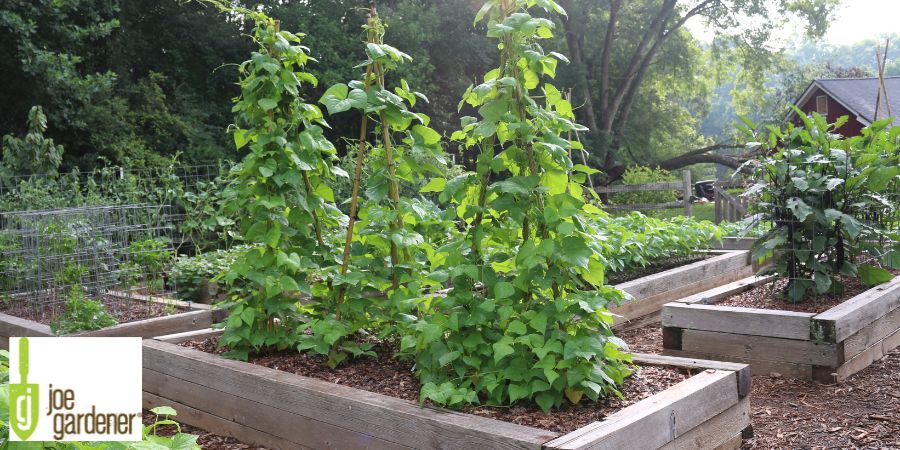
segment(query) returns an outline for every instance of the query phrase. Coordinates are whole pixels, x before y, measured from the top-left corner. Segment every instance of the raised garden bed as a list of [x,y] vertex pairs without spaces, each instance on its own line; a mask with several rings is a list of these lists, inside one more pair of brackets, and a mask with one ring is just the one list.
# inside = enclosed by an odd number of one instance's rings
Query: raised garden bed
[[755,374],[776,373],[802,379],[811,379],[823,382],[839,382],[866,367],[900,345],[900,276],[891,281],[866,290],[820,313],[716,305],[716,303],[771,281],[764,278],[749,278],[666,304],[662,311],[664,354],[750,363]]
[[611,414],[601,421],[591,423],[566,434],[428,406],[420,407],[414,402],[248,363],[224,359],[216,355],[180,346],[176,342],[210,337],[214,331],[199,331],[144,341],[144,406],[166,404],[177,408],[181,421],[219,434],[232,436],[244,442],[274,448],[529,448],[537,449],[628,448],[738,448],[750,429],[749,404],[750,377],[747,365],[639,354],[634,360],[638,365],[672,367],[688,371],[693,375],[669,388]]
[[713,257],[615,285],[620,289],[631,295],[631,299],[618,306],[610,307],[610,311],[618,316],[614,318],[617,327],[658,320],[658,313],[663,305],[674,300],[713,288],[752,275],[755,270],[748,251],[740,251],[715,251],[709,252]]
[[[126,301],[148,303],[166,308],[172,308],[176,311],[171,314],[123,323],[103,329],[78,333],[74,336],[105,336],[138,337],[148,338],[163,335],[207,328],[221,320],[224,316],[223,312],[211,310],[207,305],[198,305],[172,300],[154,297],[154,298],[124,300]],[[0,348],[7,349],[9,338],[25,336],[34,337],[53,336],[50,326],[44,323],[7,314],[0,313]]]

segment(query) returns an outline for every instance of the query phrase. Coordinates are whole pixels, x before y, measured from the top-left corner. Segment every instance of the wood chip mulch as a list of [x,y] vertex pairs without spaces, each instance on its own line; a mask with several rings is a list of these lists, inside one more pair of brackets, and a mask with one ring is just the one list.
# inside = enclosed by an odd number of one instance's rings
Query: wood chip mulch
[[[259,447],[245,444],[232,437],[222,436],[185,424],[180,424],[181,432],[198,436],[198,445],[205,450],[268,450],[264,447]],[[164,436],[172,436],[179,430],[173,425],[160,425],[156,431],[157,435]],[[154,423],[156,416],[152,412],[144,410],[143,413],[143,422],[145,426]],[[177,422],[178,416],[170,418]]]
[[[751,403],[754,437],[745,441],[744,449],[900,449],[900,347],[841,384],[825,385],[810,381],[767,375],[754,376]],[[629,344],[631,351],[661,354],[662,350],[661,329],[659,323],[615,333]]]
[[[263,366],[403,399],[412,402],[418,402],[420,385],[412,370],[411,362],[399,360],[393,356],[395,352],[394,347],[384,344],[376,344],[374,350],[379,354],[377,358],[364,357],[352,360],[335,369],[328,368],[324,357],[293,352],[251,357],[249,362]],[[584,400],[577,405],[567,403],[547,416],[535,404],[522,402],[512,407],[469,406],[462,408],[462,412],[557,432],[566,433],[603,418],[625,407],[666,389],[691,376],[677,369],[650,366],[636,368],[635,373],[627,379],[621,390],[625,399],[612,398],[596,403]],[[216,337],[200,341],[188,341],[181,345],[212,353],[220,353]]]
[[763,376],[754,376],[751,403],[754,437],[745,442],[744,448],[751,449],[896,449],[900,448],[900,349],[896,349],[884,358],[838,385],[824,385],[809,381]]
[[[871,288],[863,283],[857,278],[846,278],[842,277],[841,281],[844,285],[844,292],[837,294],[821,294],[812,296],[799,303],[789,303],[780,294],[787,284],[787,279],[780,279],[770,283],[766,283],[744,292],[726,298],[716,303],[716,305],[782,310],[798,312],[821,313]],[[894,270],[895,275],[900,275],[900,270]]]

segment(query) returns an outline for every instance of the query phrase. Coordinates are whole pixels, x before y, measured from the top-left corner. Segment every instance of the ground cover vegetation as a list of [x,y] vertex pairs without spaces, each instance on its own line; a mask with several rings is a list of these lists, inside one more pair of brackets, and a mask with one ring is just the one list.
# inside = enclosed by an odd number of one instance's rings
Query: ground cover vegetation
[[817,113],[807,117],[798,111],[803,123],[797,126],[790,124],[785,128],[770,126],[755,144],[764,148],[766,156],[753,163],[759,181],[746,194],[759,194],[756,220],[772,224],[772,228],[760,237],[754,248],[754,257],[762,257],[773,252],[779,256],[766,271],[788,279],[783,295],[792,302],[798,302],[817,294],[843,291],[838,275],[859,278],[868,285],[876,285],[890,280],[894,276],[883,267],[896,268],[899,261],[896,202],[900,168],[900,130],[887,127],[889,120],[878,121],[863,130],[860,136],[844,138],[832,132],[847,120],[846,116],[831,125]]

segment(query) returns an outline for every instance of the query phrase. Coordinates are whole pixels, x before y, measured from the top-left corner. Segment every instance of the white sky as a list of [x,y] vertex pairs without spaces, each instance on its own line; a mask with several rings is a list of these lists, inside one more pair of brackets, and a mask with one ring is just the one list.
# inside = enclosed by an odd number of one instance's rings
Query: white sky
[[[843,0],[833,15],[832,21],[824,40],[832,44],[851,44],[864,39],[877,37],[883,34],[891,32],[900,33],[900,0]],[[696,38],[704,42],[708,42],[712,39],[713,35],[705,30],[705,25],[702,20],[696,18],[689,21],[686,26]],[[803,32],[799,26],[785,28],[778,36],[784,39],[799,35]]]

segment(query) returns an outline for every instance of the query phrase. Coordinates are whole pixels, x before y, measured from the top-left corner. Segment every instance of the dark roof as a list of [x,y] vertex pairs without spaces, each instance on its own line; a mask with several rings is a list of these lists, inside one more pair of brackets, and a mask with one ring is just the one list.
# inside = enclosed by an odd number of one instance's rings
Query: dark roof
[[[839,102],[849,110],[857,115],[861,122],[867,125],[874,121],[876,99],[879,91],[878,86],[878,78],[820,79],[813,81],[796,104],[803,104],[812,93],[815,87],[819,87],[834,99]],[[885,85],[892,115],[894,118],[893,125],[900,126],[900,76],[884,77]],[[887,117],[887,112],[882,103],[882,108],[879,114],[879,119]]]

